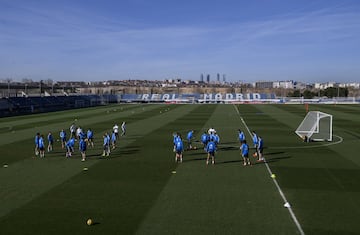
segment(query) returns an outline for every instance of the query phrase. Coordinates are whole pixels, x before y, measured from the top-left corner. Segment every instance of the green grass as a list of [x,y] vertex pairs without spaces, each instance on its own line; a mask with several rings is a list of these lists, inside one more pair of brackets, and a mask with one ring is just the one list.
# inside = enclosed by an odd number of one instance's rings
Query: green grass
[[[290,204],[305,234],[360,234],[360,224],[356,221],[360,216],[360,160],[358,156],[360,135],[360,105],[310,105],[310,110],[318,110],[334,115],[334,144],[322,143],[304,143],[293,133],[305,115],[305,108],[301,105],[138,105],[117,105],[0,119],[0,166],[9,165],[0,169],[0,234],[300,234],[298,230],[264,164],[258,164],[243,168],[237,141],[237,128],[245,130],[246,138],[251,139],[245,128],[254,130],[263,137],[266,146],[265,153],[270,168],[276,175],[276,179]],[[34,158],[33,141],[36,131],[46,135],[51,130],[57,139],[60,129],[67,130],[74,121],[84,129],[91,128],[95,133],[95,148],[89,148],[87,161],[82,163],[78,151],[72,159],[65,159],[65,154],[57,141],[53,153],[47,153],[44,159]],[[195,130],[196,139],[212,125],[220,135],[221,141],[217,155],[217,163],[213,166],[205,166],[206,155],[197,141],[198,150],[185,151],[183,164],[175,164],[172,149],[172,132],[180,132],[184,138],[189,130]],[[128,136],[120,138],[117,149],[112,152],[109,158],[101,158],[102,133],[110,131],[113,124],[127,121]],[[91,217],[96,225],[86,226],[86,220]]]

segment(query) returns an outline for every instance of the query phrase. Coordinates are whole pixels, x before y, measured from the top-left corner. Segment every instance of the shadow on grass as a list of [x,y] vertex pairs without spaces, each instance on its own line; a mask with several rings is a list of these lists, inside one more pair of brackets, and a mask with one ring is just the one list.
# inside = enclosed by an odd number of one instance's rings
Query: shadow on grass
[[140,148],[139,146],[135,146],[131,147],[128,147],[124,149],[118,149],[121,151],[117,151],[115,156],[110,154],[111,158],[116,158],[123,157],[128,155],[132,155],[138,153]]
[[186,159],[184,158],[183,162],[187,162],[198,161],[206,161],[207,157],[207,156],[202,157],[204,158],[200,158]]
[[[282,157],[278,157],[267,159],[266,160],[267,163],[277,162],[278,161],[288,159],[292,157],[290,156],[286,156]],[[264,164],[264,162],[257,162],[257,164]]]
[[202,155],[206,155],[208,154],[204,151],[200,152],[194,152],[190,154],[186,154],[186,156],[191,156]]
[[90,225],[93,226],[101,225],[100,224],[100,222],[94,222]]
[[119,154],[122,155],[129,155],[134,154],[139,152],[139,147],[137,146],[133,146],[135,147],[131,147],[123,149],[123,150],[121,149]]
[[224,151],[225,151],[239,150],[239,148],[237,147],[229,146],[227,147],[219,147],[219,150]]
[[102,155],[102,153],[97,153],[99,154],[94,154],[86,155],[87,159],[88,158],[98,157]]
[[131,136],[127,135],[125,136],[121,136],[119,140],[122,141],[129,140],[138,139],[144,137],[141,135],[129,135]]
[[281,151],[279,152],[272,152],[266,153],[267,156],[272,155],[284,154],[286,152]]
[[132,155],[138,153],[140,150],[139,146],[135,146],[133,147],[128,147],[123,149],[119,148],[115,148],[117,149],[111,151],[110,155],[105,157],[101,155],[103,154],[102,153],[98,154],[95,154],[93,155],[99,157],[99,159],[113,159],[123,157],[128,155]]
[[221,142],[222,145],[228,145],[235,144],[239,144],[239,142],[235,141],[231,141],[233,142]]
[[238,163],[243,162],[243,160],[241,159],[237,160],[232,160],[220,162],[216,162],[217,165],[225,164]]

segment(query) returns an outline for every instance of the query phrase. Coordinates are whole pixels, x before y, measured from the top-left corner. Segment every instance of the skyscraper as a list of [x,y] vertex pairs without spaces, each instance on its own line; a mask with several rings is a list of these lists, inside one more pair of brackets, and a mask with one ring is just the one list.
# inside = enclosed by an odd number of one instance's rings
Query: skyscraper
[[210,83],[210,76],[211,75],[207,74],[206,81],[208,83]]

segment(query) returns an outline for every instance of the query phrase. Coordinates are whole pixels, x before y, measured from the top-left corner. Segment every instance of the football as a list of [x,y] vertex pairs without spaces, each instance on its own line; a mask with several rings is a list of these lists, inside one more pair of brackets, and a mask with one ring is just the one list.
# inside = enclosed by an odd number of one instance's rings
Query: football
[[92,225],[93,221],[92,223],[92,219],[88,219],[87,221],[87,225],[90,225],[88,226]]

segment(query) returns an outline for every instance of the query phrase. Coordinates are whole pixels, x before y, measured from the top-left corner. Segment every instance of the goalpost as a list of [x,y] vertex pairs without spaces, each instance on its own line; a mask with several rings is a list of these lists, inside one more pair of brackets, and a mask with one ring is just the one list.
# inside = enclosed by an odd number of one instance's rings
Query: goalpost
[[333,118],[332,115],[318,111],[311,111],[309,112],[308,112],[304,119],[296,130],[295,133],[300,137],[307,140],[322,141],[332,141],[332,122]]

